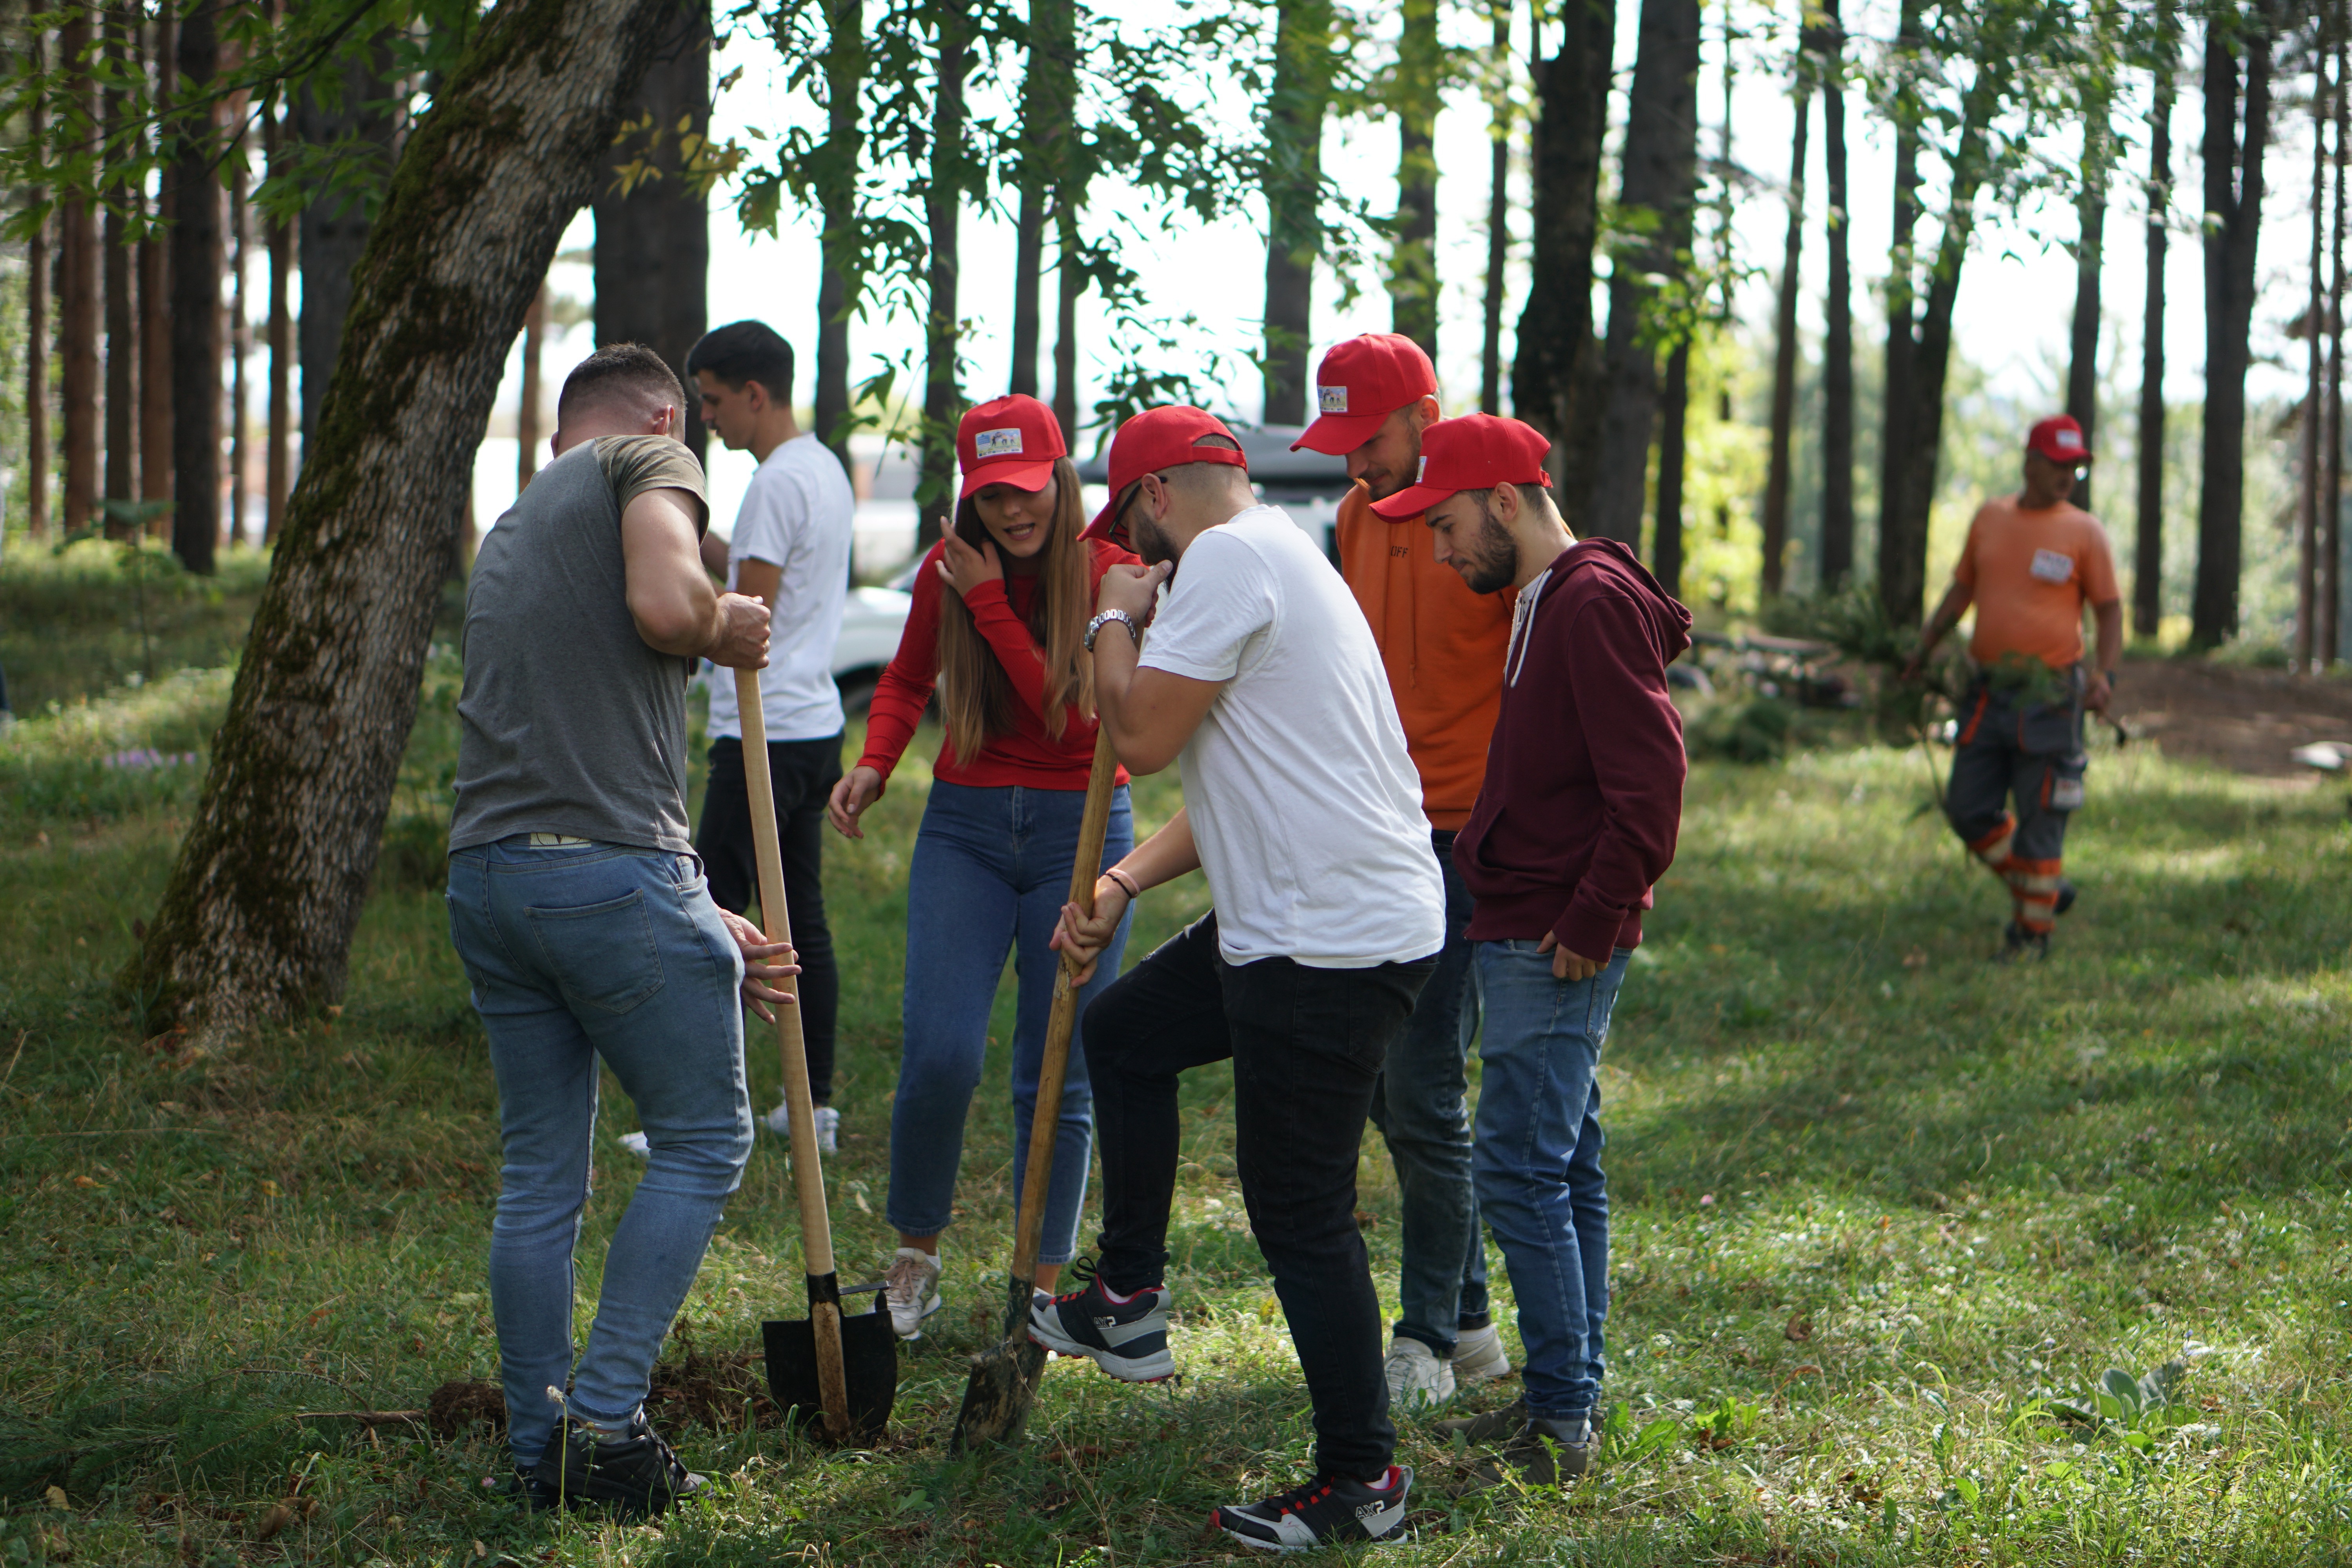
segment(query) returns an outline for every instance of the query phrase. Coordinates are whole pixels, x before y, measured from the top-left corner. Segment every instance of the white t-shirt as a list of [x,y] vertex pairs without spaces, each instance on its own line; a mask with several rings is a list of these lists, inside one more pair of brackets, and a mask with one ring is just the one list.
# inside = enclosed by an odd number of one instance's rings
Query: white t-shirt
[[[811,433],[780,444],[757,468],[739,510],[729,549],[728,589],[735,590],[747,558],[780,566],[781,579],[772,611],[770,663],[759,673],[769,742],[823,740],[842,732],[845,718],[831,668],[846,596],[856,500],[850,481],[835,457]],[[720,669],[711,679],[708,736],[740,738],[733,671]]]
[[1336,571],[1282,510],[1261,504],[1196,537],[1186,549],[1140,652],[1139,666],[1226,684],[1179,757],[1186,803],[1218,916],[1221,954],[1233,964],[1279,955],[1315,968],[1357,968],[1434,955],[1444,941],[1444,887],[1422,805],[1421,789],[1376,644],[1361,610]]

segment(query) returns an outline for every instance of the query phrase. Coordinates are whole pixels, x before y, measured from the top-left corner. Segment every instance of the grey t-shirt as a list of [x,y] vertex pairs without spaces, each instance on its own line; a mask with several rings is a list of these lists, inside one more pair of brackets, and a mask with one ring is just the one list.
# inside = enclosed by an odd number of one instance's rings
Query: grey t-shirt
[[583,442],[542,469],[483,540],[468,582],[462,647],[461,738],[450,841],[452,851],[532,831],[624,845],[688,853],[686,694],[693,660],[658,652],[642,640],[626,604],[621,518],[630,501],[651,489],[679,489],[697,498],[698,532],[708,523],[703,474],[689,449],[667,437],[633,436]]

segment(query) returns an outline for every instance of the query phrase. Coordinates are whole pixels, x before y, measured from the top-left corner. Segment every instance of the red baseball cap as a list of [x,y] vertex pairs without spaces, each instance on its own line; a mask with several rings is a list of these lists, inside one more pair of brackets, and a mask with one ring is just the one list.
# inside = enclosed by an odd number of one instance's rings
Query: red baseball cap
[[2081,465],[2094,460],[2080,424],[2071,416],[2063,414],[2041,420],[2032,426],[2027,440],[2027,448],[2060,465]]
[[1346,456],[1370,438],[1391,413],[1438,391],[1433,367],[1427,354],[1411,339],[1396,333],[1367,333],[1336,343],[1324,356],[1316,373],[1317,416],[1291,448],[1305,447],[1327,455]]
[[1025,491],[1040,491],[1050,480],[1055,461],[1067,455],[1064,437],[1052,410],[1034,396],[1012,395],[974,406],[963,416],[958,429],[957,449],[963,478],[959,499],[968,498],[985,485],[1003,483]]
[[1432,423],[1423,430],[1419,474],[1414,485],[1370,506],[1375,512],[1392,521],[1412,518],[1460,490],[1490,489],[1500,483],[1549,486],[1551,482],[1544,466],[1551,443],[1540,433],[1518,420],[1480,413]]
[[[1128,548],[1124,531],[1116,526],[1119,510],[1128,491],[1148,473],[1198,463],[1227,464],[1247,469],[1246,458],[1228,427],[1213,415],[1191,405],[1163,405],[1147,410],[1128,419],[1116,433],[1108,458],[1109,499],[1084,533],[1086,538],[1107,540]],[[1234,442],[1232,448],[1198,444],[1213,436]]]

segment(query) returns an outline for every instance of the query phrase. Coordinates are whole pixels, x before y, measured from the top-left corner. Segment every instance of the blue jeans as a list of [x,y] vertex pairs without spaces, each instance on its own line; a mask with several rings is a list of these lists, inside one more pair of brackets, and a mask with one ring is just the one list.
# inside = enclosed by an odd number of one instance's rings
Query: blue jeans
[[1454,1353],[1462,1319],[1483,1320],[1489,1310],[1486,1257],[1473,1179],[1471,1127],[1466,1100],[1466,1057],[1478,1028],[1479,1010],[1472,973],[1472,944],[1464,937],[1474,903],[1452,860],[1453,831],[1437,830],[1432,839],[1446,888],[1446,940],[1429,981],[1421,991],[1402,1037],[1391,1046],[1371,1101],[1370,1119],[1381,1131],[1397,1173],[1402,1210],[1401,1314],[1395,1332],[1422,1342],[1442,1357]]
[[1533,940],[1475,942],[1475,971],[1486,1023],[1480,1048],[1483,1069],[1475,1151],[1476,1189],[1484,1218],[1502,1249],[1515,1296],[1526,1360],[1524,1385],[1530,1412],[1537,1416],[1570,1421],[1590,1418],[1605,1373],[1603,1331],[1608,1306],[1608,1209],[1596,1069],[1631,952],[1621,948],[1594,977],[1572,984],[1553,977],[1551,953],[1538,953]]
[[[447,894],[453,942],[467,973],[499,1088],[504,1163],[489,1252],[490,1287],[515,1463],[533,1465],[551,1436],[555,1413],[544,1391],[572,1382],[572,1407],[596,1422],[625,1423],[644,1401],[655,1360],[752,1148],[752,1121],[744,1069],[740,952],[709,896],[696,857],[601,843],[535,849],[520,836],[451,855]],[[590,1183],[600,1058],[633,1100],[650,1147],[650,1159],[612,1240],[585,1353],[572,1365],[573,1256]]]
[[[1059,954],[1047,946],[1069,891],[1085,793],[1026,786],[979,787],[934,783],[909,868],[902,1061],[892,1109],[890,1186],[885,1210],[892,1227],[909,1237],[937,1236],[950,1223],[966,1118],[984,1065],[990,1015],[1009,950],[1019,984],[1012,1064],[1014,1203],[1020,1200]],[[1075,1026],[1061,1104],[1039,1262],[1064,1264],[1074,1256],[1091,1156],[1092,1102],[1080,1026]],[[1105,866],[1124,858],[1134,845],[1129,791],[1122,785],[1114,795],[1103,854]],[[1081,1021],[1087,1001],[1117,977],[1131,920],[1123,920],[1076,1002]]]

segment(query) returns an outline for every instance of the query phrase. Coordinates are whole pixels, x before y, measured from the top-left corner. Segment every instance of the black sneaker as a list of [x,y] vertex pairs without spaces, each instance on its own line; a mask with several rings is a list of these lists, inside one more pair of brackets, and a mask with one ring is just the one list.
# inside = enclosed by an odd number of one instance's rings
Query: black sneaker
[[1507,1474],[1514,1474],[1528,1487],[1551,1487],[1571,1481],[1588,1473],[1592,1464],[1594,1434],[1587,1420],[1566,1421],[1530,1417],[1504,1446],[1496,1458],[1482,1465],[1476,1474],[1480,1488],[1498,1485]]
[[2033,932],[2013,921],[2005,927],[2003,951],[1996,956],[1996,963],[2013,963],[2027,959],[2044,960],[2049,956],[2051,937],[2048,931]]
[[585,1427],[575,1427],[568,1416],[561,1420],[531,1477],[535,1483],[553,1489],[566,1504],[601,1503],[615,1505],[630,1514],[657,1515],[677,1501],[692,1497],[707,1487],[706,1478],[688,1472],[670,1447],[653,1431],[642,1409],[638,1410],[627,1438],[604,1437]]
[[1114,1378],[1134,1383],[1161,1382],[1174,1374],[1174,1364],[1168,1340],[1170,1291],[1162,1285],[1139,1291],[1124,1302],[1114,1301],[1087,1260],[1080,1260],[1072,1272],[1087,1281],[1082,1289],[1032,1303],[1031,1338],[1049,1350],[1064,1355],[1089,1357]]
[[1413,1474],[1410,1468],[1391,1466],[1378,1487],[1335,1476],[1324,1476],[1294,1489],[1254,1504],[1220,1507],[1213,1515],[1211,1524],[1244,1544],[1259,1551],[1291,1552],[1342,1543],[1394,1542],[1404,1538],[1404,1521]]
[[527,1514],[555,1510],[562,1507],[563,1500],[559,1488],[541,1480],[533,1472],[516,1466],[505,1477],[488,1476],[482,1478],[481,1487],[501,1500],[514,1503]]

